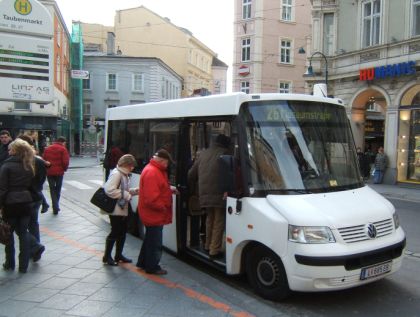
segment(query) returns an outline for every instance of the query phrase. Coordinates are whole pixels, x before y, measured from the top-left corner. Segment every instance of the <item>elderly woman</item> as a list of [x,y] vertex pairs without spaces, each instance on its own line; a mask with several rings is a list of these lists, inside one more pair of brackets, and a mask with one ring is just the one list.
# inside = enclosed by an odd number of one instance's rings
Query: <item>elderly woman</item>
[[[118,201],[113,212],[109,215],[111,227],[111,231],[106,240],[105,251],[103,258],[103,263],[114,266],[118,265],[118,262],[129,263],[133,261],[125,257],[122,253],[126,237],[127,226],[128,206],[131,197],[138,194],[138,188],[133,188],[129,189],[129,177],[136,164],[135,158],[131,154],[126,154],[119,158],[117,165],[117,167],[112,170],[104,186],[105,193],[112,198],[118,199]],[[116,251],[114,260],[112,257],[112,250],[115,243],[116,243]]]
[[[34,165],[34,152],[30,145],[25,141],[20,139],[17,139],[8,145],[9,157],[2,165],[0,171],[0,207],[3,207],[3,216],[7,222],[11,225],[12,234],[15,230],[19,238],[19,245],[20,249],[19,260],[19,272],[26,273],[28,267],[30,256],[30,238],[28,228],[32,209],[32,196],[30,191],[32,180],[35,174]],[[2,267],[7,270],[15,268],[15,252],[13,243],[5,246],[6,260]]]

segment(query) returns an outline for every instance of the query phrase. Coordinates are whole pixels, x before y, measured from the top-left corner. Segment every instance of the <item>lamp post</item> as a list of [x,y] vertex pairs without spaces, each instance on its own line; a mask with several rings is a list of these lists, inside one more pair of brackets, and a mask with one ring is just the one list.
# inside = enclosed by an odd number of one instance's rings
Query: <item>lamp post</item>
[[309,75],[312,76],[313,74],[312,62],[312,58],[316,55],[319,55],[324,59],[325,63],[325,84],[328,88],[328,63],[327,58],[322,52],[316,51],[310,57],[309,62],[309,66],[305,75]]

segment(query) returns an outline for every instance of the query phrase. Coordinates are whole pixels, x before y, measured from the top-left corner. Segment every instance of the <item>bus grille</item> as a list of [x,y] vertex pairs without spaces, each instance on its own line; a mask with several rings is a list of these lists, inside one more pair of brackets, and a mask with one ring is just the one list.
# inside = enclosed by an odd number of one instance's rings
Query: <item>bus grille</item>
[[[371,239],[367,234],[366,225],[360,225],[356,226],[339,228],[338,230],[343,239],[347,243],[351,243],[358,242]],[[394,228],[392,218],[372,223],[376,226],[377,233],[376,238],[388,235],[392,233]]]

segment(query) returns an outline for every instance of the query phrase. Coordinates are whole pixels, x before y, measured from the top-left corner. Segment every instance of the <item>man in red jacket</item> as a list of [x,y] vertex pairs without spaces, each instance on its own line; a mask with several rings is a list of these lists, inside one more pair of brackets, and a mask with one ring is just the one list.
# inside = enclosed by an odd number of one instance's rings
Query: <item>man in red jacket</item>
[[167,271],[161,268],[159,264],[162,253],[162,233],[164,225],[172,223],[172,194],[177,193],[177,190],[172,191],[169,182],[167,174],[167,170],[169,162],[173,162],[169,152],[164,149],[160,149],[154,155],[150,161],[142,171],[141,176],[139,190],[139,203],[138,207],[140,219],[146,228],[145,236],[136,266],[147,271],[145,273],[161,275],[167,274]]
[[44,151],[43,158],[47,163],[48,168],[47,171],[47,178],[49,185],[52,204],[54,214],[57,215],[60,210],[59,203],[64,173],[67,171],[69,164],[69,154],[65,146],[66,139],[63,137],[59,137],[53,144],[47,147]]

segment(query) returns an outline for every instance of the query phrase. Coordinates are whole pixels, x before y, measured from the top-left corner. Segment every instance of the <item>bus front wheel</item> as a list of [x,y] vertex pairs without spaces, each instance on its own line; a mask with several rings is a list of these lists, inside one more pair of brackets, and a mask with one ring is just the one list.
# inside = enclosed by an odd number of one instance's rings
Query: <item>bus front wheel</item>
[[281,300],[290,295],[290,291],[284,267],[279,257],[272,251],[264,247],[259,246],[254,248],[248,253],[246,265],[246,270],[249,283],[260,296],[266,299],[273,300]]

